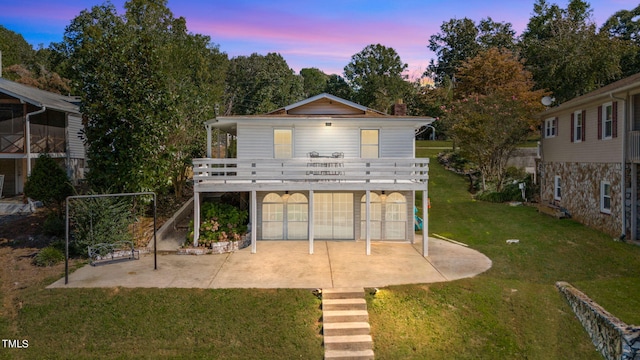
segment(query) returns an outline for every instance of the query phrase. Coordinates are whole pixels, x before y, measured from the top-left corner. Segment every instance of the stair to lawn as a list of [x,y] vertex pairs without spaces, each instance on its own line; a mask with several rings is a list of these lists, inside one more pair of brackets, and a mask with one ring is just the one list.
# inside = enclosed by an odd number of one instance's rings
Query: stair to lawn
[[374,355],[366,302],[363,288],[333,288],[333,289],[322,289],[323,330],[325,353],[325,359],[373,359]]

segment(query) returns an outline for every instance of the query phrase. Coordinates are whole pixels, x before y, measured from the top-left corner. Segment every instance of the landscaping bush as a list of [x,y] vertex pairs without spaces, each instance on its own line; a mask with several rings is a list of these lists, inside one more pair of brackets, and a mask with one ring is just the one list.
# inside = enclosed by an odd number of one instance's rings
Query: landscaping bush
[[53,246],[49,246],[44,248],[39,251],[33,259],[32,263],[37,266],[43,267],[48,266],[52,266],[57,264],[65,260],[65,256],[61,250]]
[[128,228],[134,221],[131,212],[131,205],[129,201],[114,197],[102,197],[98,198],[93,198],[75,199],[73,202],[71,218],[72,240],[69,242],[75,255],[86,255],[88,246],[103,243],[113,243],[125,241],[133,241],[133,235]]
[[[248,212],[240,209],[230,204],[222,203],[204,202],[201,208],[201,221],[199,241],[199,246],[209,246],[214,242],[236,240],[240,240],[241,236],[247,232],[247,226]],[[186,245],[190,245],[193,241],[193,220],[190,225],[190,230]]]
[[65,236],[65,220],[55,213],[51,211],[48,215],[44,221],[43,224],[42,230],[45,235],[49,235],[59,237]]
[[66,197],[73,195],[74,191],[69,178],[64,169],[53,160],[50,156],[43,154],[36,161],[31,173],[24,186],[24,191],[25,195],[35,200],[42,201],[45,206],[50,209],[57,208],[61,214],[62,203],[66,200]]

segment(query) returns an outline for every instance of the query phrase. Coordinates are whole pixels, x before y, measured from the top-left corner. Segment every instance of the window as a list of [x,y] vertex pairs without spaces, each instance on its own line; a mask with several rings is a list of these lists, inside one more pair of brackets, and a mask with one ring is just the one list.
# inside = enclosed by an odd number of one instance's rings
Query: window
[[611,139],[613,136],[613,107],[612,103],[607,103],[602,106],[601,112],[600,117],[601,115],[601,122],[602,130],[601,128],[602,135],[602,139]]
[[368,129],[366,130],[362,129],[361,132],[361,158],[379,158],[379,130]]
[[407,209],[407,205],[405,196],[399,193],[394,192],[387,196],[385,207],[385,239],[394,240],[402,240],[406,239]]
[[555,176],[554,181],[554,199],[557,200],[561,200],[561,180],[560,176]]
[[572,125],[573,123],[572,134],[573,134],[572,139],[573,142],[580,142],[583,140],[584,122],[584,112],[582,111],[576,111],[572,116]]
[[[370,194],[370,229],[369,227],[370,235],[370,239],[378,240],[382,239],[382,225],[382,205],[380,196],[376,193],[372,192]],[[363,195],[361,199],[361,237],[365,238],[364,237],[366,233],[366,195]]]
[[611,185],[610,183],[606,181],[602,181],[601,183],[600,190],[600,209],[602,213],[610,214],[611,212]]
[[274,158],[278,159],[285,158],[292,158],[293,151],[292,150],[292,138],[293,136],[292,129],[274,129]]
[[545,130],[544,137],[547,138],[555,137],[557,134],[557,118],[552,118],[545,120]]

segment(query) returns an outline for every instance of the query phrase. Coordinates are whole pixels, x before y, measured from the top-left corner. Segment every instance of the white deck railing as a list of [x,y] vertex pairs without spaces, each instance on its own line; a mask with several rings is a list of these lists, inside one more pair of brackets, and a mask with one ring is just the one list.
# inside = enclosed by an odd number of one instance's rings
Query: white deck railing
[[629,131],[628,136],[628,161],[635,163],[640,163],[640,131]]
[[231,159],[201,158],[193,160],[193,177],[195,186],[210,184],[264,183],[299,183],[309,182],[362,183],[427,183],[429,158],[400,158],[366,159],[324,158],[263,159]]

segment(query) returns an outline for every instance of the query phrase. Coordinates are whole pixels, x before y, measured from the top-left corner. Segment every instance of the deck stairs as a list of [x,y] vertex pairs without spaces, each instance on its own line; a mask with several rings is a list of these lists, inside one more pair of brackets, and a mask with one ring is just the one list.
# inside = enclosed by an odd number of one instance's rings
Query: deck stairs
[[373,345],[368,318],[367,306],[363,288],[332,288],[322,290],[323,331],[325,354],[325,359],[335,360],[356,359],[374,359]]

